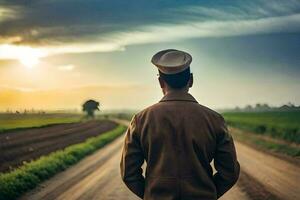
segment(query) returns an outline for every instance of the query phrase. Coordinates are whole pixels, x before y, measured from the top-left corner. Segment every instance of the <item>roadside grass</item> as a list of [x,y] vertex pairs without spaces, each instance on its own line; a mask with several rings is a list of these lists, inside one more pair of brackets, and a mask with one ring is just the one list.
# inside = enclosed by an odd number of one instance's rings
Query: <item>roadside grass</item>
[[82,119],[82,115],[76,114],[65,114],[61,113],[63,114],[0,114],[0,133],[3,132],[21,129],[47,126],[56,124],[71,123],[78,122]]
[[267,150],[278,153],[287,155],[295,158],[300,156],[300,146],[298,145],[294,145],[278,140],[273,139],[255,134],[250,133],[248,132],[246,133],[245,131],[234,128],[229,128],[230,132],[236,140],[256,147],[262,149]]
[[300,111],[290,111],[274,112],[234,112],[222,113],[228,125],[244,130],[250,131],[258,134],[271,136],[271,137],[284,140],[289,142],[300,143]]
[[26,192],[36,187],[40,183],[56,174],[57,173],[64,170],[70,166],[76,163],[86,156],[94,152],[98,149],[102,147],[110,142],[122,134],[123,134],[126,128],[125,126],[119,125],[118,127],[112,130],[102,134],[96,137],[88,138],[85,142],[78,144],[72,145],[62,150],[57,151],[45,156],[40,157],[39,159],[25,164],[19,168],[7,173],[0,173],[0,200],[9,200],[17,198]]

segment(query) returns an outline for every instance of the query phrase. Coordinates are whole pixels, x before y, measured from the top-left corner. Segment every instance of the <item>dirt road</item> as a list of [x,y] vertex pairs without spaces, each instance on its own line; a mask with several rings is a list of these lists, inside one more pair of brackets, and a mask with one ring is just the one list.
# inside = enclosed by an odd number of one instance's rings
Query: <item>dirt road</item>
[[28,129],[0,134],[0,171],[5,171],[11,166],[15,167],[20,164],[24,161],[28,161],[57,150],[65,148],[67,146],[85,141],[89,137],[95,136],[112,129],[112,128],[116,127],[116,123],[107,120],[105,121],[91,121],[80,123],[76,123],[64,124],[41,128]]
[[264,186],[268,191],[274,195],[279,199],[292,200],[300,199],[300,187],[299,183],[300,177],[300,167],[265,153],[263,153],[243,144],[236,142],[236,146],[237,150],[238,158],[241,165],[241,169],[248,174],[253,178]]
[[[21,199],[27,199],[34,200],[42,199],[46,200],[55,199],[73,200],[80,199],[86,200],[90,199],[109,200],[136,200],[137,198],[129,192],[120,179],[119,170],[119,161],[123,137],[121,137],[94,154],[86,158],[79,163],[68,170],[59,174],[43,184],[38,188],[22,197]],[[263,184],[265,188],[275,194],[280,199],[297,199],[300,195],[300,189],[297,183],[300,179],[299,174],[300,170],[299,167],[295,166],[256,150],[250,148],[239,143],[236,143],[238,153],[238,157],[240,161],[242,170],[254,177],[258,181]],[[247,200],[251,198],[239,187],[245,184],[238,184],[221,198],[223,200]],[[248,184],[249,180],[242,180]]]

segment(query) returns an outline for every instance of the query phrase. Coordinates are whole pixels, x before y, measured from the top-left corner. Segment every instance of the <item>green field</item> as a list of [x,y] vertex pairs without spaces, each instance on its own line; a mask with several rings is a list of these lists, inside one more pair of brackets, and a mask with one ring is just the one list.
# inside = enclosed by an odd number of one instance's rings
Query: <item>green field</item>
[[284,140],[289,142],[300,143],[300,111],[291,111],[273,112],[232,112],[222,113],[228,125],[259,134],[271,136],[271,137]]
[[292,157],[295,158],[300,156],[300,146],[298,145],[291,145],[291,143],[285,142],[281,140],[274,139],[267,137],[262,136],[258,134],[252,134],[247,131],[244,131],[240,129],[230,127],[230,132],[234,139],[238,141],[255,147],[259,149],[275,152],[280,154],[284,154]]
[[68,123],[77,122],[81,120],[82,116],[83,115],[75,114],[66,114],[60,113],[58,114],[0,114],[0,132],[2,132],[8,130],[24,128],[38,127],[55,124]]

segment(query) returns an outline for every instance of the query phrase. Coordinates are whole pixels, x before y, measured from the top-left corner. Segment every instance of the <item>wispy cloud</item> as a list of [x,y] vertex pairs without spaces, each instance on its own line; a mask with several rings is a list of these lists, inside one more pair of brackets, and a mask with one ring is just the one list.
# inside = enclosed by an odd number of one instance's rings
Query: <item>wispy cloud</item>
[[[175,41],[183,39],[209,37],[221,37],[245,35],[274,33],[297,32],[300,30],[300,14],[280,17],[273,17],[249,20],[236,20],[222,21],[186,22],[178,25],[168,24],[140,27],[138,31],[134,31],[122,32],[100,37],[94,41],[79,43],[81,42],[70,44],[65,44],[54,46],[43,46],[39,48],[39,52],[43,52],[49,55],[65,53],[101,52],[117,51],[124,50],[127,46],[135,44],[140,44],[162,42]],[[4,56],[0,54],[0,57],[4,58]]]
[[46,51],[43,51],[37,48],[33,48],[28,46],[22,46],[7,44],[2,44],[4,45],[0,45],[0,59],[21,59],[27,56],[39,57],[43,57],[47,55]]
[[3,21],[10,19],[16,18],[17,15],[16,14],[15,10],[7,8],[1,8],[0,6],[0,22]]
[[294,15],[279,17],[273,17],[260,19],[250,20],[238,20],[226,21],[192,22],[187,22],[183,24],[175,25],[166,25],[144,27],[146,28],[142,31],[139,31],[120,34],[118,37],[123,39],[118,43],[125,46],[130,44],[143,43],[155,42],[168,41],[173,41],[179,39],[193,38],[202,37],[217,37],[232,36],[256,34],[269,33],[292,32],[296,32],[300,30],[300,14],[296,14]]
[[[79,0],[73,3],[68,0],[62,1],[48,1],[40,2],[30,1],[30,6],[19,4],[12,2],[3,4],[6,10],[12,10],[16,9],[19,11],[15,18],[7,18],[0,22],[0,60],[12,57],[7,50],[12,49],[17,52],[30,46],[34,47],[38,57],[67,53],[100,52],[118,51],[124,50],[128,45],[182,40],[183,39],[202,37],[221,37],[256,34],[292,32],[300,32],[300,2],[296,0],[289,0],[285,1],[273,0],[268,1],[258,0],[249,2],[241,1],[226,1],[227,4],[214,4],[204,0],[200,5],[190,1],[183,3],[167,1],[165,5],[144,1],[139,1],[138,5],[126,5],[127,10],[123,9],[124,5],[121,0],[114,3],[104,2],[91,4],[91,2]],[[53,15],[55,8],[57,12]]]

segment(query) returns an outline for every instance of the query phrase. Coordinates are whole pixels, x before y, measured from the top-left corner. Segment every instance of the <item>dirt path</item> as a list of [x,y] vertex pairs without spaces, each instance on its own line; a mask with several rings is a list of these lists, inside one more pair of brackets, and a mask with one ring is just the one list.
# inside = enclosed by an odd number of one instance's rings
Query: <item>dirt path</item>
[[280,199],[289,200],[295,200],[300,198],[300,183],[299,185],[300,177],[300,167],[265,153],[261,152],[243,144],[236,142],[236,146],[237,150],[238,158],[241,165],[241,169],[264,186],[266,190],[275,195]]
[[[120,179],[119,166],[120,156],[123,139],[122,136],[94,154],[86,158],[68,170],[57,175],[44,183],[38,188],[22,197],[22,199],[38,200],[41,199],[45,200],[49,199],[74,200],[78,199],[85,200],[95,199],[104,200],[138,200],[125,186]],[[300,189],[297,181],[300,181],[300,168],[272,156],[250,148],[240,143],[236,142],[239,160],[241,164],[241,168],[243,172],[241,178],[235,186],[220,199],[223,200],[248,200],[252,198],[257,200],[262,199],[279,199],[294,200],[300,196]],[[272,198],[265,198],[265,196],[259,193],[272,192],[272,195],[266,196]],[[252,195],[246,194],[245,192],[255,192],[258,194]]]
[[82,142],[87,138],[98,135],[109,130],[110,130],[116,126],[116,123],[109,121],[87,121],[89,122],[78,123],[64,124],[41,128],[28,129],[19,131],[4,133],[0,134],[0,171],[8,170],[9,166],[17,166],[24,161],[28,161],[57,150],[62,149],[70,145]]

